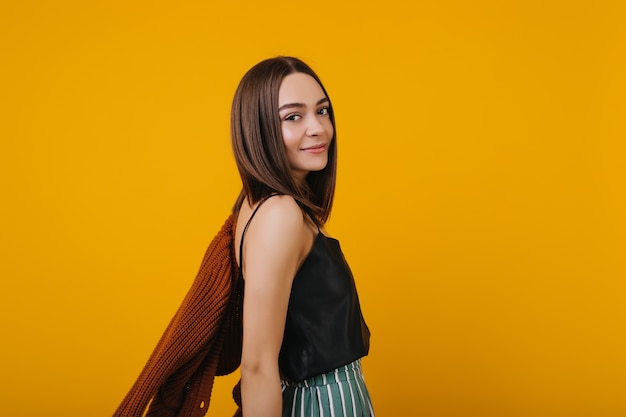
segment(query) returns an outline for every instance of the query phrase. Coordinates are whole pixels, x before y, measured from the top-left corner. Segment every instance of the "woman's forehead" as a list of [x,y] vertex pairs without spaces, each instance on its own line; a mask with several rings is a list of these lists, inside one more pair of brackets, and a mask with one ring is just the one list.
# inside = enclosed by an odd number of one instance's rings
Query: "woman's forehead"
[[279,106],[291,103],[300,103],[308,105],[313,105],[321,99],[326,97],[323,90],[318,82],[310,75],[302,73],[293,73],[286,76],[282,81],[279,90]]

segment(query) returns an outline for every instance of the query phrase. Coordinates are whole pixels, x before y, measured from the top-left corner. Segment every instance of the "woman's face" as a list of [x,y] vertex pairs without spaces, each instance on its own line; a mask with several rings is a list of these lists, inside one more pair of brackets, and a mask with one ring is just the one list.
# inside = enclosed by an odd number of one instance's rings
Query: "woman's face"
[[281,121],[281,128],[288,161],[293,174],[298,180],[303,180],[309,172],[322,170],[326,167],[328,160],[328,150],[334,132],[329,113],[329,101],[320,86],[314,78],[304,73],[292,73],[284,78],[279,89],[279,113]]

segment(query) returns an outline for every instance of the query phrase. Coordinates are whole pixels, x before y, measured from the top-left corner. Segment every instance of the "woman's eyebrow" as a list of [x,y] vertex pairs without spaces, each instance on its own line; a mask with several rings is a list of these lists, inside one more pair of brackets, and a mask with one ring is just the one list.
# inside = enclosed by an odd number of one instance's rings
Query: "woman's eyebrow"
[[[278,108],[279,112],[285,109],[292,108],[299,108],[306,107],[305,103],[301,103],[295,102],[297,103],[288,103],[283,105]],[[329,103],[329,98],[325,97],[316,102],[316,106],[317,106],[324,103]]]

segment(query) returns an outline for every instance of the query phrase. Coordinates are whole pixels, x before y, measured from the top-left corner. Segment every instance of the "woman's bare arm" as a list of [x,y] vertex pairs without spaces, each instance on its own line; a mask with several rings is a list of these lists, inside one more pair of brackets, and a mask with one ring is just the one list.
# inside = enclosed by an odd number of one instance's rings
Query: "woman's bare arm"
[[278,357],[283,336],[288,303],[293,278],[312,240],[311,231],[305,223],[302,211],[291,197],[280,196],[269,199],[259,210],[246,233],[242,258],[245,283],[243,326],[243,344],[241,368],[242,390],[242,408],[244,417],[280,417],[282,413],[282,399],[278,366]]

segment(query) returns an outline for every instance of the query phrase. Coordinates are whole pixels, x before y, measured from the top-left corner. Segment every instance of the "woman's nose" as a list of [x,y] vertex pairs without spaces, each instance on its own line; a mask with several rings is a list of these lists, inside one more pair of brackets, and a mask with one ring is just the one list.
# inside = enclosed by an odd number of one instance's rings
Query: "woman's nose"
[[308,121],[307,124],[307,132],[306,130],[307,135],[312,136],[316,136],[323,132],[324,130],[323,126],[320,120],[316,117],[317,115],[313,116],[310,116]]

